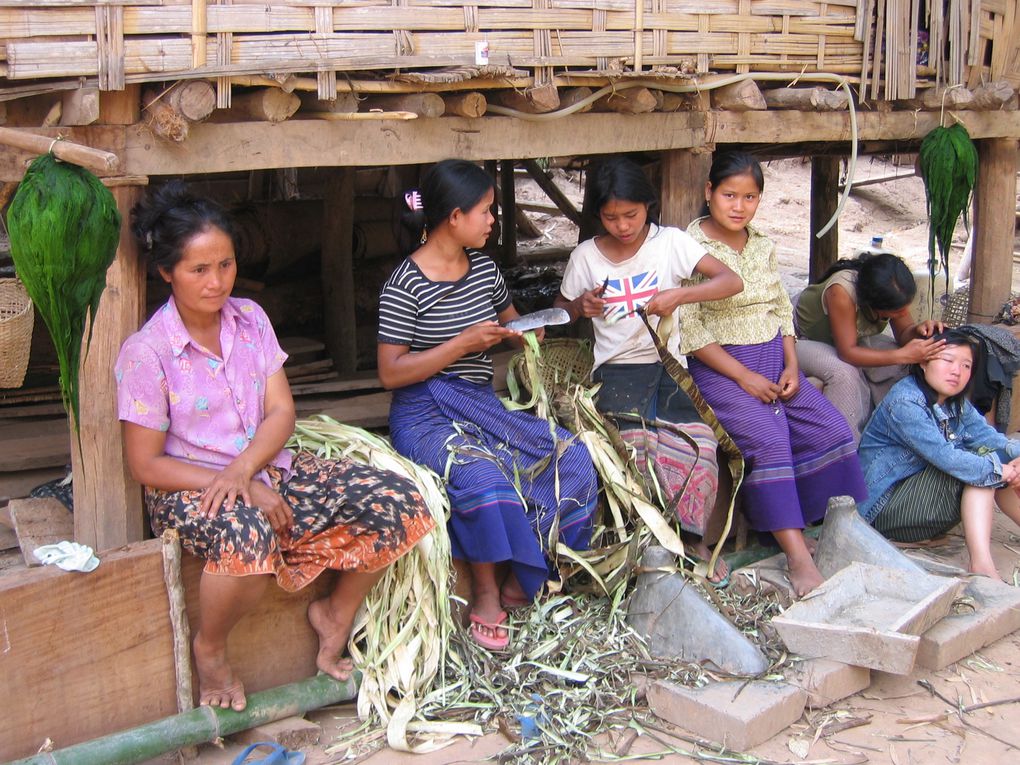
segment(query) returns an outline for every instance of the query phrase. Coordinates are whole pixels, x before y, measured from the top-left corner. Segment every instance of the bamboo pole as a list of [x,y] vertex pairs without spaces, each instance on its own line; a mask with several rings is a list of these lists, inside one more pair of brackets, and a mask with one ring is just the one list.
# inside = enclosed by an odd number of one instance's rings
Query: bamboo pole
[[0,127],[0,143],[40,155],[52,152],[58,159],[78,165],[97,172],[114,172],[119,165],[119,158],[112,153],[63,140],[10,128]]
[[350,700],[356,697],[360,676],[359,674],[342,683],[323,673],[302,681],[249,695],[246,709],[242,711],[204,706],[151,723],[51,752],[43,753],[13,762],[8,765],[133,765],[181,748],[199,744],[288,717],[300,715],[310,710]]

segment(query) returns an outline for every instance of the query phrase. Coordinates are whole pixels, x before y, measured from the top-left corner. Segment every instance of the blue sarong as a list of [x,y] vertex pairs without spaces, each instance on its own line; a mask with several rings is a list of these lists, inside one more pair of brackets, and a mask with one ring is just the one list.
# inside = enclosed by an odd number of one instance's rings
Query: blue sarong
[[394,391],[390,414],[391,442],[400,453],[445,477],[451,506],[449,527],[453,557],[471,562],[508,562],[527,597],[533,598],[551,576],[555,576],[546,551],[558,540],[573,550],[586,550],[590,547],[593,515],[597,497],[597,476],[586,448],[568,432],[557,427],[555,442],[548,422],[524,412],[506,410],[489,384],[477,384],[458,377],[438,375],[423,382]]

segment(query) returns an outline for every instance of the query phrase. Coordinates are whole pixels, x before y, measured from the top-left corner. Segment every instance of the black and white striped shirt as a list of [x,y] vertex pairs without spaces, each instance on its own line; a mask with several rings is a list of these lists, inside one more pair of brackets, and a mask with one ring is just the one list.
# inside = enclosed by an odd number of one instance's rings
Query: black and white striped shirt
[[[451,339],[470,326],[485,321],[496,321],[498,314],[511,305],[511,299],[503,278],[496,265],[490,258],[478,252],[468,252],[469,265],[467,273],[457,281],[436,282],[428,279],[410,258],[404,259],[382,288],[380,297],[378,342],[409,346],[411,352],[420,352],[439,345]],[[491,357],[485,352],[477,352],[462,357],[442,370],[443,374],[454,375],[478,383],[488,383],[493,375]]]

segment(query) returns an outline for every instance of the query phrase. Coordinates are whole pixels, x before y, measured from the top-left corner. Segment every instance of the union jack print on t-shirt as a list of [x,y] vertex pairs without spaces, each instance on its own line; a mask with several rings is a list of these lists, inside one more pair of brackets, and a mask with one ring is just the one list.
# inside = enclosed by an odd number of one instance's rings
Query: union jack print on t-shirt
[[639,308],[644,306],[658,291],[658,273],[653,270],[631,276],[613,279],[609,279],[602,297],[606,304],[603,309],[605,319],[610,322],[615,322],[632,313]]

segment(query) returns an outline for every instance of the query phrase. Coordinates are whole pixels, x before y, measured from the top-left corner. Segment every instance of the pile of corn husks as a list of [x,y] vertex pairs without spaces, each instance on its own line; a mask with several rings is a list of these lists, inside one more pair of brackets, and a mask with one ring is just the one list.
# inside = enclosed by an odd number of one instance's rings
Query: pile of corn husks
[[[634,727],[644,711],[639,705],[640,676],[667,679],[698,686],[717,676],[700,666],[651,658],[642,639],[627,626],[625,600],[641,551],[654,540],[682,558],[683,547],[673,519],[663,517],[658,487],[641,476],[622,441],[594,407],[595,390],[569,382],[546,389],[539,381],[540,354],[536,342],[525,347],[530,399],[523,402],[519,383],[511,376],[508,407],[527,408],[567,428],[586,444],[602,480],[604,500],[590,552],[576,552],[559,545],[551,549],[561,572],[560,591],[540,600],[534,607],[510,614],[511,642],[507,651],[493,654],[475,643],[451,615],[451,565],[447,533],[443,523],[416,550],[393,565],[368,598],[355,629],[351,653],[364,678],[357,703],[362,725],[345,733],[328,751],[338,756],[337,762],[361,760],[385,742],[393,749],[421,752],[444,746],[454,737],[500,730],[510,742],[500,761],[553,763],[614,758],[602,733]],[[344,455],[415,479],[438,521],[450,511],[439,476],[397,455],[384,439],[324,418],[299,422],[293,445],[334,457]],[[767,652],[775,670],[787,660],[767,621],[779,606],[763,598],[744,597],[701,586],[701,591]]]

